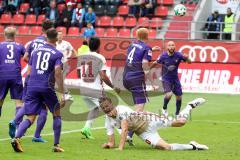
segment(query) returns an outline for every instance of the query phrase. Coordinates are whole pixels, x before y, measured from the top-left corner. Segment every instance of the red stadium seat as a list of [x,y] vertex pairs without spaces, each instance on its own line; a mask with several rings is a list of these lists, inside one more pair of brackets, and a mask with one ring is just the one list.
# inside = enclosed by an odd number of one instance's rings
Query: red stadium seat
[[77,27],[70,27],[68,31],[68,36],[79,36],[79,28]]
[[125,28],[121,28],[120,30],[119,28],[119,37],[126,38],[127,38],[131,37],[131,33],[130,29]]
[[128,27],[135,27],[137,23],[137,21],[135,17],[127,17],[125,21],[125,26]]
[[41,14],[43,15],[39,15],[37,21],[38,26],[39,25],[42,24],[42,23],[45,19],[45,17],[46,19],[45,14]]
[[157,4],[159,5],[162,5],[162,0],[157,0]]
[[165,5],[173,5],[174,4],[174,0],[162,0],[162,4]]
[[38,26],[34,26],[30,28],[32,29],[30,31],[31,35],[40,35],[42,32],[42,27]]
[[10,24],[12,20],[12,18],[10,14],[2,14],[0,21],[1,24]]
[[160,6],[156,8],[155,12],[155,16],[166,17],[168,14],[168,8],[163,6]]
[[165,36],[166,40],[168,38],[169,39],[173,38],[174,39],[187,39],[188,37],[188,33],[186,32],[182,32],[176,31],[174,32],[166,32]]
[[16,25],[23,24],[24,24],[24,15],[20,14],[15,14],[13,17],[13,24],[18,24]]
[[122,27],[124,25],[124,21],[123,17],[119,16],[113,18],[113,22],[112,26],[115,27]]
[[19,12],[22,13],[26,13],[27,11],[30,7],[29,3],[22,3],[20,6]]
[[107,16],[104,16],[100,17],[98,25],[102,27],[109,27],[111,24],[111,17]]
[[157,33],[155,29],[149,29],[149,38],[151,38],[155,39],[157,35]]
[[98,37],[104,37],[104,32],[105,34],[104,29],[105,28],[95,28],[96,33]]
[[29,25],[36,24],[36,15],[32,14],[28,14],[30,15],[27,15],[25,20],[25,24]]
[[105,37],[117,37],[118,32],[116,28],[107,28]]
[[128,1],[130,0],[122,0],[123,5],[124,4],[128,4]]
[[60,14],[61,14],[66,7],[65,4],[59,4],[57,7]]
[[62,31],[64,37],[65,36],[66,36],[67,31],[66,27],[57,27],[57,29],[56,27],[57,31]]
[[124,16],[128,15],[129,11],[129,7],[126,5],[122,5],[118,7],[118,15],[120,15]]
[[4,30],[4,26],[0,25],[0,33],[3,34]]
[[29,27],[27,26],[19,26],[18,29],[18,34],[23,35],[28,35],[29,33]]
[[148,28],[149,26],[149,18],[147,17],[140,17],[138,20],[138,25],[142,26],[140,27],[144,27]]
[[159,17],[155,17],[150,20],[152,20],[150,24],[150,27],[153,28],[161,28],[163,24],[162,19]]

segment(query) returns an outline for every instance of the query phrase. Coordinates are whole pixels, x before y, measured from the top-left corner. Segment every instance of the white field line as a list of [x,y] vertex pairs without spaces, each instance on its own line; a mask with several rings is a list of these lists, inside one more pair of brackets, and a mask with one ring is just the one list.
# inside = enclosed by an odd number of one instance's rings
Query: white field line
[[[193,120],[190,122],[197,122],[210,123],[214,123],[229,124],[240,124],[240,121],[223,121],[207,120]],[[66,134],[79,132],[82,130],[80,129],[75,129],[77,130],[62,131],[61,134]],[[92,128],[92,130],[98,130],[106,128],[104,127],[95,127],[97,128]],[[40,134],[43,136],[49,136],[53,135],[53,131],[52,133]],[[0,141],[4,141],[11,140],[11,138],[4,138],[0,139]],[[32,138],[33,136],[34,135],[30,135],[22,137],[23,138]]]
[[[81,132],[81,129],[76,129],[76,130],[62,131],[61,134],[67,134],[72,133]],[[97,128],[92,128],[92,130],[98,130],[106,128],[104,127],[95,127]],[[52,133],[40,134],[43,136],[49,136],[53,135],[53,131]],[[4,141],[11,140],[11,138],[4,138],[0,139],[0,141]],[[22,137],[23,138],[32,138],[33,136],[34,135],[30,135]]]

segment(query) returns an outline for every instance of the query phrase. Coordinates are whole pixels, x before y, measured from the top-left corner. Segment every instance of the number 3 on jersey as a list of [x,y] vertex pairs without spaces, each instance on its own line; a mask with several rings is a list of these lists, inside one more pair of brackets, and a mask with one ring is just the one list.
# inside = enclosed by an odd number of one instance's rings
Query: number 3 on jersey
[[129,63],[132,63],[135,52],[136,48],[135,46],[130,52],[128,55],[127,59],[129,60]]
[[48,60],[49,61],[51,54],[48,52],[46,52],[42,54],[41,50],[40,52],[37,53],[38,58],[37,56],[37,62],[36,69],[46,71],[48,68],[49,64]]

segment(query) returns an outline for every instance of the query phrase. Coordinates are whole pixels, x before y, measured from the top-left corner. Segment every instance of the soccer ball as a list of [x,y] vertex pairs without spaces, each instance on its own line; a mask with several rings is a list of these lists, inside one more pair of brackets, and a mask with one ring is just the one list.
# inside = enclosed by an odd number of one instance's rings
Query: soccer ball
[[174,8],[174,12],[176,16],[184,16],[186,13],[186,7],[184,5],[180,4],[176,5]]

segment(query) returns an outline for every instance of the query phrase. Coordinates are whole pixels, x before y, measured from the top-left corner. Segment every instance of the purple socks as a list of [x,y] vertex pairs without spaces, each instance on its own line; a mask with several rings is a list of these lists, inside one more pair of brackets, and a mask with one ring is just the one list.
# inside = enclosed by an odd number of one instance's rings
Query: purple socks
[[60,144],[59,143],[61,132],[61,124],[62,126],[61,116],[57,116],[53,117],[53,123],[54,137],[54,145]]
[[31,126],[31,124],[30,120],[26,119],[27,120],[22,121],[19,126],[15,137],[17,138],[21,138],[25,133],[27,129]]
[[45,108],[43,109],[42,109],[38,117],[37,122],[36,130],[34,136],[36,138],[40,138],[41,136],[40,135],[43,128],[46,122],[47,118],[47,109]]

